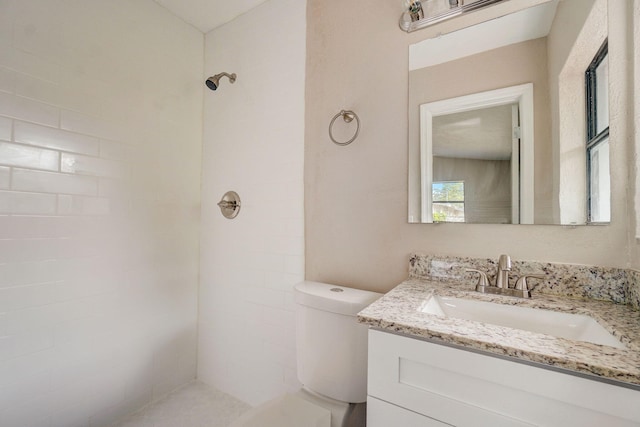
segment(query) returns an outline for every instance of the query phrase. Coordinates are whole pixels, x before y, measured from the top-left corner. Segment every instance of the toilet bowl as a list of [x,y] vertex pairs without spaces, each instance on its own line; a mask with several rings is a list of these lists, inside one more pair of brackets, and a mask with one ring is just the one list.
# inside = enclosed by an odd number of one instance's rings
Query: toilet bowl
[[296,305],[297,376],[303,387],[299,392],[283,395],[250,410],[229,427],[359,427],[366,424],[367,327],[357,322],[356,314],[380,297],[378,293],[315,282],[305,281],[294,286],[294,294]]

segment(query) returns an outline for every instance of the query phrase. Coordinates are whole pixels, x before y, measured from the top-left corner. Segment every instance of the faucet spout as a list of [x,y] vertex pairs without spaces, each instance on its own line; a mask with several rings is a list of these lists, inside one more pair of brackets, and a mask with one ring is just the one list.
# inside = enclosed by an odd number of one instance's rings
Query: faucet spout
[[496,283],[495,287],[509,289],[508,275],[511,268],[511,260],[509,255],[500,255],[497,268]]

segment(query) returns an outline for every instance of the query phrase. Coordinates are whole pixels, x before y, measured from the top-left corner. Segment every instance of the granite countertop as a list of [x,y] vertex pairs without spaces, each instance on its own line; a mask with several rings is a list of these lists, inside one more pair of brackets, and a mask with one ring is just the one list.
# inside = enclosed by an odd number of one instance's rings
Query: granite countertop
[[[600,378],[630,384],[635,388],[640,387],[640,312],[627,305],[604,301],[539,294],[527,299],[496,295],[483,294],[473,291],[473,284],[450,281],[439,281],[420,278],[406,280],[358,314],[359,321],[378,329],[418,338],[429,339],[495,354],[538,363]],[[627,348],[623,349],[562,338],[467,320],[435,316],[419,311],[423,304],[434,295],[470,299],[571,313],[589,315],[620,340]]]

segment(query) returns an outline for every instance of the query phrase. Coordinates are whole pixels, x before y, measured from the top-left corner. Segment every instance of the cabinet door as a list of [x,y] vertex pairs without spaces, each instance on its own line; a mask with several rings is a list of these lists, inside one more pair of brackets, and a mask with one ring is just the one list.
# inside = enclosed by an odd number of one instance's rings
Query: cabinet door
[[450,424],[443,423],[432,418],[427,417],[397,406],[380,400],[373,397],[369,396],[367,402],[367,427],[388,427],[392,426],[413,427],[451,427]]
[[480,426],[505,427],[539,426],[588,427],[612,426],[625,427],[640,426],[640,393],[634,390],[494,357],[434,343],[378,331],[371,330],[369,334],[368,395],[457,427],[476,427]]

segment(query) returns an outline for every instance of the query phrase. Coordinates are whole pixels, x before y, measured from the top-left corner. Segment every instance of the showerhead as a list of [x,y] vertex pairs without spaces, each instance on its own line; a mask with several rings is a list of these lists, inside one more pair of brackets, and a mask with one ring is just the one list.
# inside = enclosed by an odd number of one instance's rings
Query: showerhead
[[206,84],[208,88],[214,91],[218,89],[220,79],[224,76],[228,77],[231,84],[232,83],[233,84],[236,80],[236,73],[230,74],[223,72],[210,77],[206,80]]

